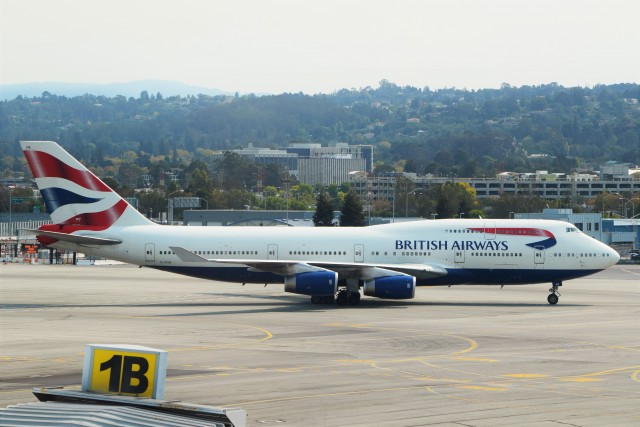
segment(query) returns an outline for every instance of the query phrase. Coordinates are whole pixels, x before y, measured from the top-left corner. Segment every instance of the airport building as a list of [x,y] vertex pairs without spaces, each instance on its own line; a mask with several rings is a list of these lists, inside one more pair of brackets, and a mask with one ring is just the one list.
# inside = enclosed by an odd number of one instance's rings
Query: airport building
[[[370,173],[373,173],[373,146],[369,145],[349,145],[345,143],[338,143],[327,147],[323,147],[319,144],[305,143],[293,143],[287,148],[287,152],[297,154],[300,159],[327,159],[336,158],[364,160],[364,166],[350,169],[350,171],[359,170],[364,170]],[[340,184],[345,181],[335,183]]]
[[[537,197],[548,200],[568,199],[576,203],[597,196],[603,192],[622,194],[640,193],[639,170],[628,165],[610,162],[602,166],[599,174],[575,174],[550,173],[546,171],[537,171],[533,173],[502,173],[492,178],[478,178],[438,177],[431,175],[420,176],[410,173],[375,175],[362,171],[350,175],[349,183],[356,193],[361,195],[365,194],[373,200],[384,200],[391,202],[396,195],[402,195],[409,191],[427,191],[430,186],[452,182],[461,182],[466,183],[476,190],[477,198],[499,197],[504,195]],[[413,189],[396,188],[396,182],[399,175],[413,182]]]
[[580,230],[591,237],[601,240],[603,236],[602,227],[603,219],[601,213],[573,213],[573,209],[544,209],[542,213],[514,213],[514,219],[541,219],[565,221],[575,225]]
[[640,219],[603,218],[601,213],[575,213],[570,209],[544,209],[542,213],[514,213],[514,219],[541,219],[565,221],[573,224],[584,233],[613,247],[624,257],[632,249],[640,248]]
[[273,210],[185,210],[183,213],[183,225],[190,226],[313,226],[313,211],[303,211],[291,210],[287,211]]
[[[293,170],[297,169],[297,161],[298,157],[296,153],[291,153],[285,150],[278,150],[266,148],[256,148],[250,143],[246,148],[234,150],[227,150],[248,159],[257,164],[276,164],[281,166],[287,170]],[[214,160],[221,160],[224,156],[224,152],[219,152],[212,156]]]
[[640,220],[635,218],[633,219],[604,219],[602,225],[602,237],[599,239],[604,243],[611,245],[609,246],[623,245],[619,251],[622,255],[626,255],[627,249],[640,249]]
[[363,159],[354,158],[350,156],[334,155],[325,157],[301,158],[298,159],[298,165],[297,178],[302,183],[312,185],[321,184],[324,186],[333,185],[339,185],[344,182],[348,182],[350,172],[363,169],[366,165],[366,161]]
[[[339,143],[326,147],[316,143],[293,143],[288,146],[286,150],[276,150],[265,148],[255,148],[251,143],[247,148],[235,150],[228,150],[249,159],[257,164],[276,164],[281,166],[302,183],[312,185],[321,184],[326,186],[334,184],[339,185],[349,180],[348,174],[352,171],[362,170],[371,173],[373,169],[373,145],[351,145],[344,143]],[[224,153],[220,152],[213,156],[214,160],[223,159]]]

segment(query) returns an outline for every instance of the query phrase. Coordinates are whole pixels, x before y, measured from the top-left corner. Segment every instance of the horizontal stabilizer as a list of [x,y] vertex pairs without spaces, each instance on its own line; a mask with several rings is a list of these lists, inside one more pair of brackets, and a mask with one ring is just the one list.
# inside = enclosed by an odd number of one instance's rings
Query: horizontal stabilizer
[[50,231],[33,229],[21,229],[24,231],[35,234],[37,236],[44,236],[61,241],[79,244],[92,245],[113,245],[122,243],[122,241],[117,239],[80,235],[70,234]]

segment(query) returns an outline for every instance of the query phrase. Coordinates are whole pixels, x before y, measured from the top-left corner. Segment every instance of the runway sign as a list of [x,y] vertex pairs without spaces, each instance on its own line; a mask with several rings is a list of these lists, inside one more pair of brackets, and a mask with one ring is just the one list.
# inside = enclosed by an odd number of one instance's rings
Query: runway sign
[[166,351],[135,345],[112,345],[90,344],[86,347],[83,370],[82,391],[92,392],[104,394],[112,394],[163,399],[164,395],[164,386],[166,375],[168,353]]

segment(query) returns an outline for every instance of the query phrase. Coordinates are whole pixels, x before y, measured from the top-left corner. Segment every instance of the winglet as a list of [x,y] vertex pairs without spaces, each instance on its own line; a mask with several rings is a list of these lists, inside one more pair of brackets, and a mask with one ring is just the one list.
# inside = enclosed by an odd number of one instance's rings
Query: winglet
[[181,247],[176,247],[170,246],[170,249],[179,257],[181,261],[186,262],[208,262],[208,260],[199,255],[185,249]]

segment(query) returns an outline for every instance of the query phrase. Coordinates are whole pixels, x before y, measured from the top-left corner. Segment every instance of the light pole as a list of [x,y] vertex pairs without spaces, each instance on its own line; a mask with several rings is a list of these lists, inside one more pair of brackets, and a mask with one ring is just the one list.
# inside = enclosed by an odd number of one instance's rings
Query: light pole
[[281,182],[285,184],[286,198],[286,217],[287,225],[289,225],[289,187],[290,179],[281,179]]
[[15,188],[15,186],[14,185],[10,185],[8,186],[9,194],[9,225],[11,228],[12,218],[12,206],[13,202],[12,197],[12,193]]
[[[626,213],[627,209],[626,205],[634,201],[639,200],[640,200],[640,198],[632,198],[626,202],[625,205],[625,218],[627,217]],[[633,203],[632,206],[632,220],[635,216],[635,203]]]
[[405,217],[408,218],[408,195],[411,194],[415,194],[416,191],[418,191],[418,189],[415,189],[411,191],[406,193],[405,208]]
[[371,192],[367,192],[367,197],[368,215],[368,224],[370,227],[371,223],[371,219],[372,203],[372,196]]
[[392,190],[392,223],[395,223],[395,186]]
[[205,201],[206,205],[206,210],[208,210],[208,200],[204,198],[199,198],[199,200]]
[[170,196],[179,192],[181,192],[184,190],[177,190],[167,195],[168,202],[167,200],[168,205],[167,216],[167,221],[168,225],[172,225],[173,223],[173,210],[174,206],[173,199],[170,198]]
[[271,191],[267,191],[265,190],[262,192],[264,204],[264,209],[266,212],[267,208],[267,204],[269,195],[275,197],[277,196],[277,192]]
[[626,200],[620,193],[614,192],[615,193],[610,193],[611,195],[618,196],[618,200],[620,204],[619,207],[620,207],[619,216],[622,218],[624,214],[623,212],[624,204],[624,200]]

